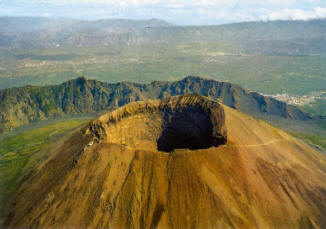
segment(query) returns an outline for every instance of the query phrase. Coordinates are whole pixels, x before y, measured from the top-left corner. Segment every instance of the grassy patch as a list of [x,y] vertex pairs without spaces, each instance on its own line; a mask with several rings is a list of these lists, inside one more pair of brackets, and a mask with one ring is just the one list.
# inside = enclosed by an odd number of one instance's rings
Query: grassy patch
[[41,159],[42,155],[41,151],[46,149],[54,140],[72,130],[85,124],[88,120],[82,119],[78,120],[74,120],[62,121],[38,128],[22,132],[12,136],[4,138],[0,140],[0,201],[1,205],[4,204],[9,194],[15,189],[20,178],[27,164],[31,165]]
[[289,133],[293,136],[303,140],[309,144],[318,146],[320,148],[325,152],[326,152],[326,137],[322,136],[313,135],[309,134],[295,133]]
[[313,102],[302,107],[304,110],[315,115],[319,115],[326,116],[326,99],[318,99]]

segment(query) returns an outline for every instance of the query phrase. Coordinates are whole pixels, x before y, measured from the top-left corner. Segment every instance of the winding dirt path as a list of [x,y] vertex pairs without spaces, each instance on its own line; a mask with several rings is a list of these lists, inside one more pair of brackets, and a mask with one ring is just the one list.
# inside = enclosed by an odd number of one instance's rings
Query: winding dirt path
[[257,144],[253,144],[243,145],[245,144],[241,145],[242,144],[234,145],[223,145],[223,147],[253,147],[264,146],[272,144],[283,141],[289,141],[286,139],[276,139],[272,140],[268,142]]

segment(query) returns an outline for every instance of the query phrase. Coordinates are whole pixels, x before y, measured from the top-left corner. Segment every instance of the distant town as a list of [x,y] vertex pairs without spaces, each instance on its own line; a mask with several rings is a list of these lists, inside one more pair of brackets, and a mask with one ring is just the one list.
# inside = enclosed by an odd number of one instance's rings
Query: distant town
[[310,94],[301,96],[297,95],[290,95],[285,93],[281,94],[277,94],[273,95],[265,94],[263,95],[266,96],[271,97],[277,99],[277,100],[285,102],[285,103],[300,106],[307,105],[312,103],[317,100],[326,100],[326,91],[321,91],[317,92],[313,92]]

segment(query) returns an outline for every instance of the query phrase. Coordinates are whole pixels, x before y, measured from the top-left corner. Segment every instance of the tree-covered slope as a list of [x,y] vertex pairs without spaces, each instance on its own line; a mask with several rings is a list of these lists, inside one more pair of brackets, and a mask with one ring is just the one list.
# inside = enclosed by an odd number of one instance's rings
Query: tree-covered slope
[[266,97],[254,92],[249,92],[237,85],[229,83],[203,79],[198,77],[187,77],[182,80],[173,82],[165,82],[155,81],[149,84],[140,84],[124,82],[113,84],[82,78],[71,80],[59,85],[39,87],[33,86],[29,86],[7,89],[0,91],[0,132],[4,133],[13,129],[19,126],[25,125],[40,120],[44,120],[67,115],[82,114],[101,111],[108,110],[121,106],[130,102],[149,99],[162,98],[177,95],[195,93],[219,100],[225,104],[246,113],[261,117],[275,117],[283,119],[304,120],[312,119],[312,117],[298,108],[284,103],[271,98]]

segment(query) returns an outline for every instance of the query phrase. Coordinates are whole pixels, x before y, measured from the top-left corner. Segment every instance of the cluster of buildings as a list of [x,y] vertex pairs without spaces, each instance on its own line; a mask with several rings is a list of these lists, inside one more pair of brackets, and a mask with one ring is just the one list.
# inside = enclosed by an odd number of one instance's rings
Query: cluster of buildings
[[280,101],[282,101],[288,104],[290,104],[300,106],[306,105],[311,103],[315,101],[316,100],[326,100],[326,91],[323,91],[319,92],[314,92],[308,95],[302,95],[304,96],[296,95],[290,95],[285,93],[281,94],[269,95],[264,95],[266,96],[274,98]]

